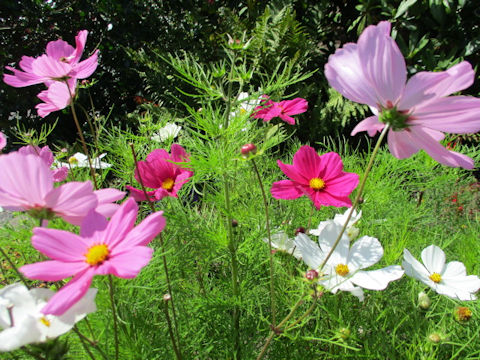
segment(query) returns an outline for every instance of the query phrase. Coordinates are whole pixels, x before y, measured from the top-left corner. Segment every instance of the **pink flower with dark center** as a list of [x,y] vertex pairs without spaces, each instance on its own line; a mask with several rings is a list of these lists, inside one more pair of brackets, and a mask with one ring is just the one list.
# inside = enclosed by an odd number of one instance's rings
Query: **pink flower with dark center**
[[[29,146],[24,146],[19,149],[18,152],[25,155],[32,154],[40,157],[49,168],[51,168],[53,164],[54,160],[54,156],[52,152],[48,146],[45,146],[41,148],[37,146],[27,145]],[[65,180],[68,175],[68,167],[60,167],[62,168],[51,169],[54,182],[60,182]]]
[[366,28],[359,38],[358,43],[348,43],[331,55],[325,67],[325,74],[331,86],[347,98],[353,101],[369,105],[374,115],[365,119],[354,128],[352,135],[365,130],[372,137],[389,123],[388,143],[390,152],[399,159],[407,158],[422,149],[438,162],[448,166],[472,169],[474,165],[473,159],[459,153],[445,149],[439,142],[444,138],[443,132],[458,133],[472,133],[480,131],[480,99],[467,96],[447,96],[468,87],[474,82],[474,72],[470,64],[465,60],[443,72],[419,72],[407,81],[405,61],[396,43],[390,36],[391,23],[384,21]]
[[1,150],[5,147],[7,143],[6,137],[0,130],[0,150]]
[[288,124],[295,125],[295,119],[289,115],[295,115],[300,114],[306,111],[308,107],[308,102],[304,99],[300,98],[296,98],[292,100],[285,100],[277,103],[270,100],[268,96],[264,96],[263,103],[259,106],[255,108],[254,114],[254,118],[261,118],[265,122],[269,121],[276,117],[279,117]]
[[343,172],[343,165],[340,156],[336,153],[332,152],[319,156],[313,148],[309,146],[302,146],[294,155],[292,165],[285,164],[278,160],[277,162],[280,169],[292,180],[284,180],[273,183],[271,190],[272,196],[277,199],[296,199],[306,194],[313,202],[317,210],[322,206],[349,207],[352,205],[351,201],[348,197],[358,184],[359,178],[357,174],[353,173]]
[[22,71],[8,66],[5,68],[14,74],[4,74],[4,82],[13,87],[23,87],[43,83],[49,86],[54,82],[64,82],[71,79],[81,79],[89,77],[95,70],[98,64],[98,49],[94,54],[84,61],[79,61],[82,56],[88,34],[88,30],[81,30],[76,37],[76,48],[74,48],[66,42],[61,39],[47,43],[46,54],[40,56],[36,58],[27,56],[23,56],[19,64]]
[[[157,189],[153,191],[147,191],[147,195],[153,201],[162,199],[167,196],[177,197],[178,190],[193,176],[193,172],[176,164],[180,162],[188,162],[189,158],[183,147],[177,144],[171,144],[171,155],[165,149],[157,149],[153,151],[147,156],[146,161],[138,161],[138,167],[135,172],[135,177],[138,182],[142,182],[145,187]],[[131,196],[138,201],[143,201],[147,200],[143,191],[129,186],[125,187],[130,191]]]
[[133,199],[127,199],[109,221],[104,217],[94,211],[89,212],[82,223],[79,235],[56,229],[35,228],[33,232],[32,243],[37,250],[48,256],[51,260],[36,263],[23,266],[19,269],[27,278],[45,281],[59,281],[72,276],[74,277],[52,297],[41,311],[45,314],[62,315],[86,294],[95,275],[106,275],[111,274],[121,278],[128,279],[136,277],[143,267],[147,265],[152,256],[153,250],[146,246],[165,226],[165,219],[162,212],[157,212],[149,216],[135,227],[138,210],[138,206]]

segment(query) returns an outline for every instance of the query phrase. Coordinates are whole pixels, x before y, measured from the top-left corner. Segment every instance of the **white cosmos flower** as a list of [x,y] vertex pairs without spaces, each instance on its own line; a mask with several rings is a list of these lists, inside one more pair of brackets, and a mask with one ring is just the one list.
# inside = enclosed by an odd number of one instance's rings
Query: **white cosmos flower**
[[[343,214],[336,214],[333,220],[321,221],[318,226],[317,229],[313,229],[308,232],[311,234],[317,236],[319,236],[322,231],[329,223],[334,222],[343,226],[346,220],[351,209],[347,209]],[[351,240],[355,239],[359,233],[359,229],[354,226],[360,219],[362,214],[362,211],[357,212],[356,210],[353,210],[352,216],[349,221],[346,230],[347,234]]]
[[406,274],[422,282],[430,287],[438,293],[459,300],[476,300],[474,293],[480,289],[480,279],[474,275],[467,276],[465,267],[463,263],[457,261],[453,261],[445,264],[445,253],[438,247],[434,245],[430,245],[422,251],[421,256],[423,264],[416,260],[407,249],[404,249],[404,260],[402,264]]
[[176,123],[167,122],[165,126],[160,129],[159,129],[157,133],[151,137],[151,141],[152,140],[159,142],[164,142],[168,139],[175,139],[178,135],[182,127],[175,124]]
[[[278,232],[271,235],[271,241],[272,247],[279,251],[287,253],[291,255],[300,260],[302,256],[298,248],[295,246],[294,239],[289,238],[283,230]],[[262,240],[268,244],[269,242],[269,238],[265,238]]]
[[29,290],[22,284],[16,283],[0,289],[0,327],[4,329],[0,333],[0,351],[11,351],[28,344],[42,342],[55,338],[69,331],[75,324],[82,319],[89,313],[96,311],[96,306],[94,300],[98,289],[90,288],[85,296],[65,313],[61,316],[45,315],[40,311],[48,301],[55,294],[51,290],[39,288]]
[[299,233],[295,239],[295,244],[301,252],[303,261],[311,268],[318,271],[319,275],[318,283],[334,294],[339,290],[348,291],[363,301],[364,297],[363,288],[371,290],[384,290],[390,282],[399,279],[404,273],[400,266],[395,265],[380,269],[368,271],[363,270],[379,262],[383,254],[383,249],[378,239],[368,236],[364,236],[358,240],[350,247],[349,237],[344,233],[339,243],[323,268],[319,268],[330,251],[343,226],[332,220],[320,233],[318,243],[311,240],[307,235]]
[[[85,154],[77,152],[72,156],[68,159],[68,163],[58,162],[57,167],[67,166],[71,168],[78,167],[89,167],[88,157]],[[92,167],[95,169],[104,169],[109,168],[113,165],[107,163],[100,160],[108,154],[104,153],[96,157],[91,159],[92,163]]]
[[251,113],[255,108],[256,107],[260,105],[261,101],[261,99],[256,99],[244,100],[247,99],[250,95],[246,92],[241,92],[238,97],[236,101],[240,103],[236,111],[234,111],[230,113],[230,117],[241,116],[245,114],[251,114]]

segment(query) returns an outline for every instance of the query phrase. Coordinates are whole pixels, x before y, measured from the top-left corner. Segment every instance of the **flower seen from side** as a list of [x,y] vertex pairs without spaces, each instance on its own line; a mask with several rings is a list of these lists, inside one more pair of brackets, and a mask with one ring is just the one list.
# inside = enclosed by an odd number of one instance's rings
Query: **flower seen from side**
[[[148,188],[157,189],[152,191],[146,191],[149,199],[154,201],[162,199],[167,196],[177,197],[177,193],[184,184],[193,176],[193,172],[182,165],[175,164],[189,162],[189,158],[183,147],[177,144],[172,144],[170,155],[165,149],[157,149],[151,152],[147,157],[145,161],[138,161],[138,167],[135,171],[135,179]],[[137,201],[143,201],[147,200],[143,190],[127,186],[130,193]]]
[[151,137],[151,140],[162,143],[169,139],[173,140],[177,137],[182,127],[175,124],[176,123],[167,122],[163,128],[159,129],[157,133]]
[[[88,157],[84,154],[78,152],[68,158],[68,163],[60,162],[57,165],[67,167],[73,168],[80,167],[89,167]],[[111,167],[112,165],[106,162],[100,160],[108,154],[104,153],[96,157],[91,159],[93,169],[106,169]]]
[[274,102],[270,100],[268,96],[264,95],[262,102],[259,107],[255,107],[254,118],[261,118],[265,122],[269,121],[276,117],[280,117],[282,120],[291,125],[295,125],[295,119],[290,115],[297,115],[305,112],[308,108],[308,102],[304,99],[300,98],[296,98],[292,100],[286,100],[279,102]]
[[242,92],[238,95],[237,99],[237,103],[239,104],[236,109],[237,110],[230,112],[230,117],[243,116],[248,116],[260,105],[261,101],[261,99],[247,99],[251,96],[246,92]]
[[463,263],[456,261],[445,263],[446,259],[445,254],[442,249],[434,245],[430,245],[422,251],[421,256],[423,264],[416,260],[407,249],[404,249],[404,260],[402,264],[406,274],[422,282],[439,294],[463,301],[472,300],[476,300],[476,293],[480,288],[480,279],[474,275],[467,276],[465,267]]
[[57,337],[69,331],[76,323],[84,318],[88,314],[96,311],[96,306],[94,300],[98,289],[89,289],[84,296],[79,299],[79,301],[61,316],[47,315],[41,311],[50,298],[54,295],[54,292],[48,289],[38,288],[28,290],[23,284],[16,283],[0,289],[0,327],[4,330],[0,332],[0,351],[6,352],[14,350],[31,343],[41,343]]
[[278,160],[277,163],[280,168],[291,180],[284,180],[273,183],[271,190],[272,196],[277,199],[296,199],[304,195],[308,196],[313,202],[317,210],[322,206],[349,207],[352,203],[348,197],[358,184],[359,177],[356,173],[343,172],[343,164],[340,157],[337,153],[332,152],[319,156],[315,150],[309,146],[302,146],[294,155],[292,165],[285,164]]
[[465,61],[461,62],[442,72],[418,72],[407,81],[407,73],[405,61],[396,43],[390,36],[391,23],[384,21],[377,25],[368,26],[360,36],[357,43],[348,43],[331,55],[325,67],[325,74],[330,85],[348,99],[360,103],[369,105],[374,115],[365,119],[354,128],[352,135],[365,130],[372,137],[389,123],[388,144],[391,154],[400,159],[407,158],[422,149],[438,162],[447,166],[473,169],[474,163],[472,159],[460,153],[447,150],[439,143],[444,137],[443,132],[462,134],[479,132],[480,128],[480,99],[468,96],[447,96],[469,87],[474,82],[474,72],[471,65]]
[[74,277],[51,298],[42,310],[44,314],[62,315],[83,297],[90,286],[92,279],[95,275],[106,275],[111,274],[121,278],[128,279],[136,277],[143,267],[147,265],[152,256],[153,249],[145,246],[162,231],[165,225],[165,219],[162,211],[150,215],[135,227],[138,210],[136,202],[130,198],[122,204],[109,221],[103,216],[94,211],[89,212],[82,223],[79,235],[61,230],[42,228],[35,228],[33,232],[32,245],[51,260],[25,265],[19,269],[27,278],[46,281],[59,281],[72,276]]
[[[279,251],[293,256],[298,259],[301,259],[301,254],[294,243],[294,239],[288,237],[288,235],[283,231],[279,231],[271,235],[271,243],[272,247]],[[264,237],[263,241],[268,244],[270,239]]]

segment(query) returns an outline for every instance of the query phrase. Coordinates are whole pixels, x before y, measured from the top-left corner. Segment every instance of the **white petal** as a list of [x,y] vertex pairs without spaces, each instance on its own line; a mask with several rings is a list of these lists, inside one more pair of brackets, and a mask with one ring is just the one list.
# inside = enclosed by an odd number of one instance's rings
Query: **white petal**
[[430,274],[435,273],[439,274],[443,273],[445,262],[445,255],[442,249],[434,245],[430,245],[422,251],[421,256],[423,262],[427,270]]
[[[330,221],[321,233],[318,240],[320,247],[325,254],[328,254],[332,248],[343,226],[338,224],[333,221]],[[347,264],[347,260],[349,252],[350,242],[348,236],[345,231],[340,241],[328,261],[329,264]]]
[[25,345],[40,341],[41,335],[39,330],[36,325],[37,320],[32,316],[28,315],[22,322],[17,324],[13,327],[8,328],[0,332],[0,351],[5,352],[14,350]]
[[416,279],[432,287],[434,283],[429,278],[430,275],[425,266],[415,259],[407,249],[404,249],[404,261],[401,263],[407,275]]
[[317,270],[321,264],[324,258],[324,255],[317,243],[313,241],[306,235],[302,233],[298,233],[298,234],[295,238],[294,242],[296,247],[301,254],[303,261],[312,269]]
[[441,273],[442,279],[447,278],[452,278],[463,277],[467,275],[466,270],[466,269],[463,263],[456,261],[452,261],[447,264],[442,274]]
[[404,272],[399,265],[393,265],[385,268],[371,271],[359,271],[354,274],[351,279],[352,282],[360,287],[372,290],[382,290],[386,288],[389,282],[396,280],[403,276]]
[[375,238],[367,236],[364,236],[354,243],[354,244],[351,248],[348,256],[347,263],[349,266],[352,265],[352,268],[361,269],[366,268],[375,264],[382,258],[383,254],[383,250],[382,246],[379,241]]
[[355,287],[350,290],[348,290],[350,293],[358,298],[360,302],[363,302],[364,300],[364,293],[362,288],[360,287]]

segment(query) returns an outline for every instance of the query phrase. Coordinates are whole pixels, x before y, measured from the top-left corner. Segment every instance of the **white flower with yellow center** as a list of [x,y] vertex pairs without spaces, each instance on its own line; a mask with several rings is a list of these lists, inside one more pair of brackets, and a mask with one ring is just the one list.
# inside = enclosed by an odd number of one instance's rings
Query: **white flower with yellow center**
[[299,233],[295,239],[295,244],[301,252],[303,261],[312,269],[316,270],[320,273],[318,283],[334,294],[339,290],[348,291],[363,301],[364,297],[363,288],[371,290],[384,290],[390,282],[399,279],[404,273],[400,266],[395,265],[380,269],[368,271],[363,270],[379,262],[383,255],[383,249],[380,243],[376,238],[365,236],[356,241],[351,248],[349,237],[344,233],[337,246],[323,268],[320,267],[333,246],[343,226],[333,221],[326,225],[319,235],[318,243],[314,242],[307,235]]
[[39,288],[29,290],[22,284],[16,283],[0,289],[0,327],[4,330],[0,332],[0,351],[11,351],[31,343],[40,343],[57,337],[69,331],[76,323],[82,319],[89,313],[96,311],[96,306],[94,300],[98,289],[89,289],[84,297],[61,316],[44,315],[41,311],[44,306],[55,293],[51,290]]
[[245,100],[248,99],[250,95],[246,92],[242,92],[238,95],[237,102],[239,104],[236,110],[230,113],[230,117],[233,117],[246,115],[250,115],[255,108],[260,105],[261,101],[261,99],[255,99]]
[[439,294],[463,301],[470,300],[476,300],[474,293],[480,289],[480,279],[474,275],[467,276],[465,267],[463,263],[457,261],[453,261],[446,264],[445,253],[438,247],[434,245],[430,245],[422,251],[421,256],[423,264],[416,260],[407,249],[404,249],[404,260],[402,264],[406,274],[422,282],[427,285]]
[[169,139],[173,140],[177,137],[182,127],[177,125],[174,123],[167,122],[165,126],[159,129],[157,133],[151,137],[151,140],[158,142],[164,142]]
[[[89,167],[89,164],[87,155],[78,152],[68,158],[68,163],[59,162],[58,164],[53,163],[58,167],[65,166],[70,168],[81,167]],[[95,169],[104,169],[109,168],[113,165],[107,163],[100,160],[108,154],[104,153],[95,158],[91,158],[92,166]]]
[[[271,235],[271,240],[272,248],[274,248],[278,251],[290,254],[291,255],[300,260],[302,256],[296,245],[295,247],[294,239],[288,237],[288,236],[283,230],[278,232]],[[268,244],[269,240],[267,237],[262,240]]]

